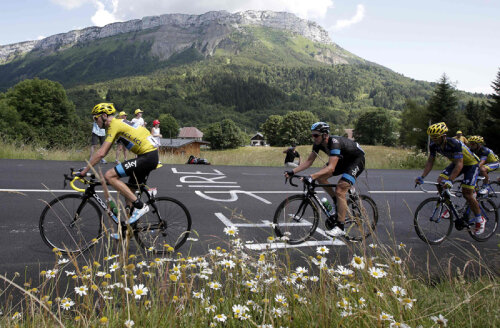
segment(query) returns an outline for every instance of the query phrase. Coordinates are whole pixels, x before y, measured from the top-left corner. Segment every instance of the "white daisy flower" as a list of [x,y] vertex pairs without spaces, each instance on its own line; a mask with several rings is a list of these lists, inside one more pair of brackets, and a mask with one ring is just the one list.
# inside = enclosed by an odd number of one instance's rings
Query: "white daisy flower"
[[204,299],[203,292],[197,292],[193,291],[193,297],[199,299]]
[[138,284],[140,285],[134,285],[133,288],[133,294],[135,295],[135,299],[141,299],[141,297],[147,295],[149,289],[142,284]]
[[377,248],[379,246],[377,245],[372,243],[368,245],[370,246],[369,247],[373,249]]
[[354,255],[352,260],[351,262],[351,266],[357,269],[364,269],[365,265],[365,263],[364,258],[356,255]]
[[126,320],[124,323],[124,324],[126,328],[130,328],[134,326],[135,325],[134,321],[129,319],[130,320]]
[[398,249],[403,249],[407,246],[405,244],[401,242],[398,246]]
[[352,274],[355,273],[351,270],[341,265],[338,265],[336,270],[334,271],[337,273],[341,275],[347,276]]
[[109,268],[111,273],[112,272],[113,272],[119,268],[120,266],[118,262],[114,262]]
[[402,323],[394,321],[393,322],[389,324],[391,325],[388,327],[393,328],[412,328],[409,325]]
[[384,277],[388,274],[382,269],[374,267],[370,267],[368,271],[369,274],[373,277],[377,279],[379,279]]
[[227,316],[224,314],[217,314],[214,318],[214,320],[221,322],[225,322],[227,320]]
[[66,275],[68,276],[72,276],[76,275],[76,272],[74,271],[65,271]]
[[411,309],[413,307],[413,303],[417,300],[416,299],[412,299],[407,297],[405,298],[398,298],[398,299],[402,304],[405,309]]
[[220,283],[213,281],[214,282],[210,282],[209,285],[210,288],[215,290],[219,290],[221,287]]
[[384,312],[382,312],[379,317],[380,320],[393,321],[393,316]]
[[432,320],[441,327],[447,327],[447,321],[448,321],[443,315],[439,314],[439,316],[432,316],[430,317],[431,319]]
[[238,233],[238,228],[234,226],[229,226],[231,227],[225,227],[224,230],[225,233],[230,236],[236,236]]
[[63,258],[59,260],[58,259],[58,264],[65,264],[69,262],[69,259]]
[[249,308],[247,306],[243,305],[233,305],[232,308],[234,314],[236,318],[239,318],[247,312],[249,311]]
[[406,290],[398,286],[393,286],[391,289],[392,292],[397,296],[405,296],[406,294]]
[[88,287],[84,285],[85,286],[76,287],[74,288],[75,292],[81,296],[87,295]]
[[319,260],[315,259],[317,258],[312,258],[311,261],[316,265],[320,267],[318,268],[324,269],[322,268],[326,268],[326,261],[327,261],[326,257],[323,257]]
[[71,300],[66,300],[66,302],[61,303],[61,308],[65,310],[69,310],[75,303]]
[[319,246],[321,247],[317,247],[316,251],[317,253],[322,255],[324,254],[328,254],[329,252],[329,248],[328,248],[324,246]]
[[217,307],[214,305],[210,305],[205,308],[205,309],[207,313],[213,312],[214,314]]
[[47,279],[55,278],[58,271],[58,269],[54,269],[52,270],[47,270],[45,275]]
[[402,263],[402,259],[401,258],[397,256],[393,256],[392,259],[393,262],[397,264],[401,264]]
[[286,297],[280,294],[277,294],[275,297],[275,301],[279,303],[286,303]]
[[300,267],[300,266],[296,268],[296,273],[299,274],[306,274],[308,270],[304,267]]

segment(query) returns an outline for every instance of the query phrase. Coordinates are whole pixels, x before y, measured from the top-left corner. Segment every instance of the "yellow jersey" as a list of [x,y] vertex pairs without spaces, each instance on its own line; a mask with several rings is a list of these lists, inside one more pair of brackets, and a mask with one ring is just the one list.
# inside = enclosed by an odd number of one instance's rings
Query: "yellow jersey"
[[147,129],[141,126],[136,126],[131,122],[124,119],[113,118],[108,128],[107,129],[105,141],[112,143],[116,141],[121,143],[129,150],[138,155],[144,154],[156,150],[159,146],[156,140],[155,140]]

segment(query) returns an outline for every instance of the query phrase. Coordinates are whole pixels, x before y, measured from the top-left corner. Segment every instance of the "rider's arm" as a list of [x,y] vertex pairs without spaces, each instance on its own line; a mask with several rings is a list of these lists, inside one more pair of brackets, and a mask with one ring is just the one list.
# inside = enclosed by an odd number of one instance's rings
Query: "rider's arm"
[[449,178],[450,181],[454,181],[455,178],[459,175],[462,170],[463,166],[463,158],[457,158],[453,159],[453,164],[454,162],[455,166],[450,175]]
[[306,160],[297,167],[292,170],[294,171],[292,172],[297,173],[306,169],[310,167],[316,159],[317,155],[315,152],[311,152],[311,153]]
[[425,178],[429,173],[432,169],[434,164],[435,158],[436,157],[430,156],[429,156],[424,168],[424,170],[421,176],[423,177],[421,178]]
[[483,159],[483,161],[482,159],[479,163],[479,167],[483,166],[486,162],[487,161]]
[[109,151],[112,145],[112,143],[108,141],[104,141],[102,145],[99,149],[99,150],[95,152],[90,160],[88,165],[81,171],[81,175],[84,175],[90,170],[91,166],[95,166],[97,164],[101,161],[101,159],[105,157]]
[[335,170],[335,168],[340,158],[337,156],[330,156],[327,165],[317,172],[311,174],[311,178],[316,179],[321,176],[329,174],[332,174]]

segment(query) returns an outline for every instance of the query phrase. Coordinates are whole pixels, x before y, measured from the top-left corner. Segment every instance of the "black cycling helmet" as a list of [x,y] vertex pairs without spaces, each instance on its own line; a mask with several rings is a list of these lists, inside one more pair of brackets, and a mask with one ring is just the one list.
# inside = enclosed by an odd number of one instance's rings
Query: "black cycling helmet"
[[330,128],[328,124],[324,122],[315,122],[311,127],[311,131],[317,131],[321,133],[329,133],[329,128]]

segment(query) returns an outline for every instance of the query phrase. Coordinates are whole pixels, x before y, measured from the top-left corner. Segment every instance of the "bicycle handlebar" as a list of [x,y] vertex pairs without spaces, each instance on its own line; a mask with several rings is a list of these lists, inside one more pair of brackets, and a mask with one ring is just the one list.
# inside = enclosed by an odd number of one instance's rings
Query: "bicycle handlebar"
[[[423,188],[423,184],[427,184],[436,186],[436,188],[440,184],[432,181],[422,181],[424,182],[420,184],[416,184],[415,187],[418,185],[421,190],[426,193],[429,193],[432,192]],[[443,189],[441,192],[442,195],[446,195],[448,197],[455,196],[451,191],[451,190],[447,188],[443,188]]]
[[[64,187],[66,187],[66,181],[71,181],[69,183],[72,189],[78,192],[85,192],[85,189],[79,188],[75,185],[75,181],[79,181],[84,184],[89,184],[94,183],[95,176],[94,174],[89,172],[83,177],[75,176],[75,174],[79,172],[77,171],[76,171],[72,168],[70,168],[70,174],[64,174]],[[86,178],[90,178],[91,179],[86,179]]]

